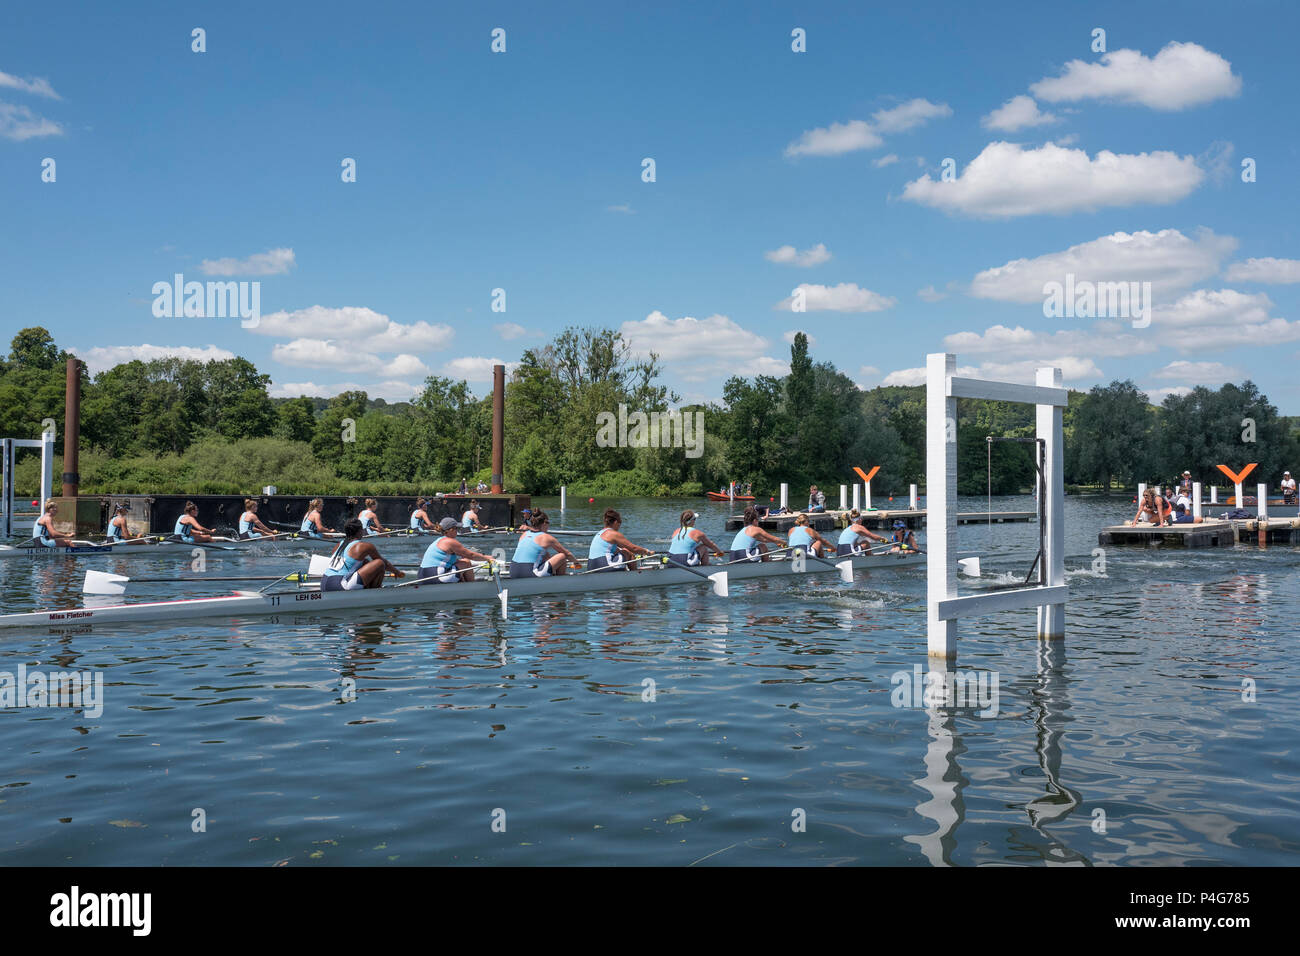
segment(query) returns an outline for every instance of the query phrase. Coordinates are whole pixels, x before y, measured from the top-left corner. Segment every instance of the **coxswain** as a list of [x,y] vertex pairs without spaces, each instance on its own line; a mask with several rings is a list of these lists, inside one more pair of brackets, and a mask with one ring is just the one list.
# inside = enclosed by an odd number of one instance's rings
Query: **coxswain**
[[313,499],[309,502],[308,511],[304,518],[300,527],[300,535],[307,538],[322,539],[324,533],[336,533],[334,529],[325,527],[321,516],[321,510],[323,506],[323,499],[318,497]]
[[426,510],[428,503],[428,499],[422,497],[417,499],[417,507],[412,513],[410,519],[410,529],[414,534],[425,535],[437,529],[429,517]]
[[884,543],[887,539],[874,533],[862,523],[863,519],[858,509],[853,509],[848,516],[848,524],[838,538],[836,554],[842,557],[862,553],[865,540],[871,540]]
[[892,544],[891,553],[913,551],[918,551],[914,533],[908,529],[906,523],[901,520],[895,520],[893,524],[893,533],[890,540]]
[[806,514],[799,514],[794,525],[788,533],[788,543],[791,549],[801,548],[815,557],[822,557],[834,547],[812,527]]
[[365,503],[365,509],[358,515],[358,519],[362,524],[364,534],[368,536],[386,532],[385,528],[379,523],[375,510],[378,502],[373,498],[366,498]]
[[540,577],[565,573],[567,562],[577,563],[577,558],[554,537],[548,532],[549,518],[545,512],[539,510],[532,513],[528,527],[521,536],[510,563],[510,578]]
[[472,562],[491,563],[491,557],[467,548],[457,540],[459,527],[454,518],[449,516],[441,519],[438,526],[443,534],[430,545],[424,554],[418,574],[419,578],[435,578],[439,583],[470,582],[476,579]]
[[363,540],[363,525],[357,517],[346,521],[343,531],[344,538],[332,554],[329,567],[322,573],[320,591],[347,591],[378,588],[382,587],[385,573],[390,572],[397,578],[405,577],[404,573],[381,556],[373,544]]
[[590,547],[587,567],[588,571],[609,570],[628,570],[627,562],[633,562],[637,556],[653,554],[652,550],[633,543],[621,533],[621,516],[617,510],[610,508],[604,512],[604,528],[594,535]]
[[744,526],[736,533],[730,548],[730,563],[744,561],[769,561],[770,557],[765,542],[780,546],[782,541],[760,527],[760,517],[757,510],[753,506],[746,508],[743,517]]
[[533,511],[528,508],[524,508],[520,513],[520,521],[516,531],[521,534],[525,533],[531,529],[530,523]]
[[257,517],[256,513],[258,505],[254,499],[246,498],[244,503],[245,509],[239,521],[237,538],[243,540],[261,537],[265,535],[274,536],[274,532],[263,524]]
[[54,519],[58,509],[57,504],[52,500],[46,503],[43,513],[37,520],[33,527],[33,537],[41,546],[51,548],[61,546],[67,547],[72,544],[73,534],[56,531],[54,527]]
[[710,553],[718,557],[725,556],[719,547],[715,544],[700,530],[693,526],[700,515],[692,510],[685,510],[680,517],[680,527],[671,535],[668,557],[673,562],[690,566],[708,565]]
[[197,519],[198,507],[191,501],[187,501],[183,508],[182,514],[177,520],[173,531],[172,538],[183,543],[208,542],[212,541],[213,530],[202,526]]

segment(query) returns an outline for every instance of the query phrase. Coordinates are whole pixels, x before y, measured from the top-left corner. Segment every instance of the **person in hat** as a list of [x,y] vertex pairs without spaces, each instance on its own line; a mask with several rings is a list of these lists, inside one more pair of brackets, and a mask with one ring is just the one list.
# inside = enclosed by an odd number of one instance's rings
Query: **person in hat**
[[807,512],[825,512],[826,495],[820,491],[816,485],[811,485],[809,491],[809,500],[807,508]]
[[119,502],[115,508],[113,517],[109,520],[106,532],[106,543],[111,544],[121,543],[130,537],[126,516],[130,508],[128,502]]
[[491,562],[491,557],[472,550],[459,543],[457,539],[459,527],[455,519],[449,516],[441,519],[438,525],[443,534],[430,545],[423,556],[418,574],[418,578],[433,578],[440,583],[471,582],[476,578],[472,562]]
[[708,565],[710,553],[718,557],[725,556],[719,547],[715,544],[700,530],[693,526],[700,515],[692,510],[685,510],[680,517],[680,526],[671,536],[668,558],[675,563],[691,566]]
[[901,520],[894,520],[893,525],[893,532],[890,539],[892,544],[891,553],[911,551],[915,552],[919,550],[917,546],[914,533],[907,527],[905,522]]
[[834,546],[822,536],[812,527],[806,514],[800,514],[796,519],[796,524],[788,531],[788,544],[791,549],[802,549],[816,557],[822,557],[834,550]]
[[532,509],[528,508],[524,508],[520,513],[520,520],[516,531],[521,534],[527,533],[530,529],[531,518],[533,514]]
[[1293,479],[1289,471],[1285,471],[1282,479],[1280,485],[1284,503],[1289,505],[1293,505],[1297,504],[1297,485],[1295,479]]

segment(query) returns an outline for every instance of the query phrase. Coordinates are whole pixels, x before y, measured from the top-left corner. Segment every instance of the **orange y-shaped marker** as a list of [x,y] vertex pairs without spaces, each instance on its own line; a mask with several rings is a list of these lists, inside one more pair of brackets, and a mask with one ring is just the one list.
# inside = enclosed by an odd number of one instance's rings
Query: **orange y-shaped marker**
[[1215,466],[1227,476],[1234,485],[1242,483],[1245,479],[1257,465],[1257,463],[1250,463],[1243,468],[1240,474],[1234,474],[1226,465],[1220,464]]
[[859,475],[864,482],[869,482],[879,470],[881,466],[877,465],[868,473],[864,473],[861,468],[854,466],[853,470]]

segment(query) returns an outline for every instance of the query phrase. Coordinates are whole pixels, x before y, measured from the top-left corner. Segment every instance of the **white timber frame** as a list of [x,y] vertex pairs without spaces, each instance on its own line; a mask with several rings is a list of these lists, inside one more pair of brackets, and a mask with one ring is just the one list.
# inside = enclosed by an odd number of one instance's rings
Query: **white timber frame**
[[[926,430],[927,444],[927,476],[926,497],[927,537],[928,655],[933,658],[956,659],[957,619],[1006,610],[1038,607],[1038,637],[1063,638],[1065,604],[1069,596],[1064,573],[1063,410],[1069,401],[1059,368],[1037,368],[1035,386],[957,377],[956,356],[950,353],[927,354]],[[1045,584],[975,595],[959,596],[957,586],[957,546],[956,399],[974,398],[1036,405],[1036,437],[1044,442],[1044,473],[1037,486],[1044,514],[1042,566],[1045,570]]]
[[37,440],[2,438],[0,442],[0,471],[4,472],[0,480],[0,537],[13,537],[14,502],[14,449],[19,448],[40,448],[42,457],[40,498],[38,517],[52,493],[53,438]]

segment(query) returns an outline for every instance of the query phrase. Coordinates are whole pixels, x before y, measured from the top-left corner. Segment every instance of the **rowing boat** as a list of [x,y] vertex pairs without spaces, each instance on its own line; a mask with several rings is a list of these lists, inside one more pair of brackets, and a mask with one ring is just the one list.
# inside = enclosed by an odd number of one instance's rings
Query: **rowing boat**
[[217,538],[211,542],[184,542],[162,538],[150,538],[122,544],[79,542],[69,546],[46,547],[39,545],[0,546],[0,559],[24,559],[35,560],[57,557],[95,557],[99,556],[132,557],[165,555],[197,548],[218,551],[251,551],[278,544],[295,548],[334,549],[340,539],[317,539],[295,535],[277,535],[246,539]]
[[[497,583],[491,579],[447,584],[430,582],[352,591],[321,591],[316,584],[298,586],[295,590],[269,593],[240,591],[221,596],[0,615],[0,628],[37,627],[63,628],[90,624],[159,621],[174,622],[213,617],[238,618],[257,615],[324,614],[359,609],[449,603],[495,603],[498,598]],[[577,593],[708,583],[706,577],[669,564],[653,565],[641,571],[606,572],[501,580],[511,597],[561,597]],[[697,570],[711,573],[725,569],[731,582],[823,573],[836,570],[836,561],[801,560],[778,557],[769,562],[744,562],[722,565],[707,565]],[[895,569],[924,564],[925,555],[913,552],[858,555],[852,558],[853,570]]]

